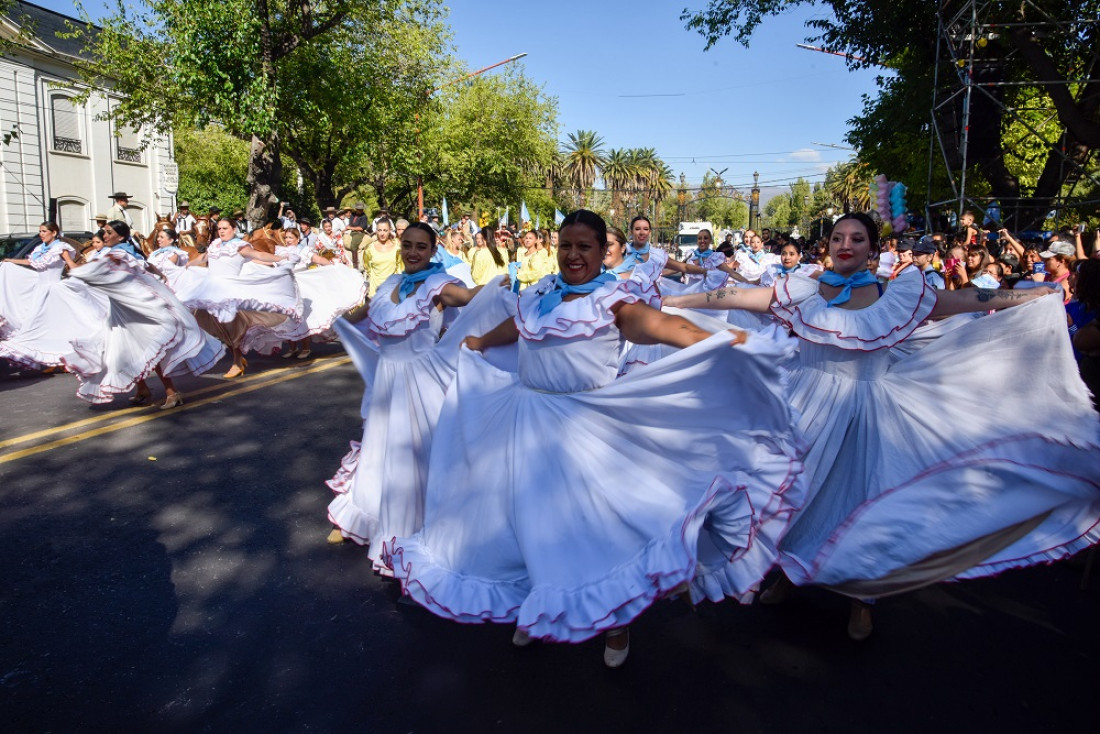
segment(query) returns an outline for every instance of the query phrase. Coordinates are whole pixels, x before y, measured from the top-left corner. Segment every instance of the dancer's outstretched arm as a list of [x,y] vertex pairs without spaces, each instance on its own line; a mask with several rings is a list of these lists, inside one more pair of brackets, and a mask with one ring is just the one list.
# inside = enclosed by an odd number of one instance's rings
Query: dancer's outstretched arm
[[1005,309],[1016,306],[1046,295],[1062,292],[1060,288],[1038,287],[1021,290],[1010,290],[971,288],[948,291],[937,291],[938,300],[929,317],[935,319],[963,313]]
[[[616,310],[616,322],[625,338],[637,344],[663,344],[679,348],[687,347],[706,339],[713,334],[680,316],[663,313],[645,304],[638,303],[620,305]],[[734,338],[731,343],[735,344],[744,343],[746,336],[744,332],[731,328]]]
[[668,296],[663,299],[663,305],[672,307],[702,309],[737,309],[762,313],[768,312],[773,299],[773,290],[769,288],[746,288],[724,287],[709,292]]

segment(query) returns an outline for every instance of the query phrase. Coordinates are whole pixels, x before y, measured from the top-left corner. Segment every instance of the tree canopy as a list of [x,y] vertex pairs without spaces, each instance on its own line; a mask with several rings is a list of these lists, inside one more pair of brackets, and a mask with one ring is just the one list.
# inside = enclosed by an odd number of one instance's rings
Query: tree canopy
[[[1072,160],[1094,171],[1093,154],[1100,145],[1100,83],[1095,76],[1100,45],[1100,0],[1035,0],[1025,3],[996,2],[980,4],[981,22],[975,44],[975,68],[1005,86],[975,88],[970,143],[966,162],[975,190],[1016,204],[1004,210],[1022,227],[1040,220],[1057,196],[1097,197],[1100,193],[1096,181],[1086,180],[1080,188],[1073,168],[1054,150],[1065,150]],[[904,0],[888,3],[871,0],[710,0],[703,10],[685,10],[680,18],[704,37],[709,48],[731,34],[746,47],[754,30],[767,18],[799,4],[813,4],[832,12],[808,22],[808,41],[847,55],[850,68],[886,67],[894,73],[879,77],[880,96],[865,99],[863,112],[852,120],[848,141],[860,150],[860,160],[896,180],[904,180],[916,196],[926,195],[930,200],[950,198],[945,168],[933,170],[932,191],[926,191],[929,127],[937,61],[937,8],[951,15],[965,3]],[[948,94],[960,85],[958,74],[941,74],[939,92]],[[1046,122],[1039,127],[1026,119],[1028,111],[1038,111]],[[959,37],[970,37],[968,27],[960,26]],[[1051,144],[1037,144],[1041,134]]]

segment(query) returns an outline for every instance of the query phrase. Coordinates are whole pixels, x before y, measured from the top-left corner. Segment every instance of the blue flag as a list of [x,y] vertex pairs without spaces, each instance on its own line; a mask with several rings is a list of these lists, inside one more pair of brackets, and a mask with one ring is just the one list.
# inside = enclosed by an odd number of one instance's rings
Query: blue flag
[[520,222],[521,227],[526,225],[531,219],[528,209],[527,209],[525,201],[521,201],[521,205]]
[[564,220],[565,216],[557,209],[555,209],[555,224],[559,227]]
[[502,227],[508,225],[509,221],[509,213],[510,207],[506,207],[504,214],[499,218],[498,222],[498,226]]
[[447,202],[445,196],[442,201],[442,221],[445,226],[449,225],[449,215]]

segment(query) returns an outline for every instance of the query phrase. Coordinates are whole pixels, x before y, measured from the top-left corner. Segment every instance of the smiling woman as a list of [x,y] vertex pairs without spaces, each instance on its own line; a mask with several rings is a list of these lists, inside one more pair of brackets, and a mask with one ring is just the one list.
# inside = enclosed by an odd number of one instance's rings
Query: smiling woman
[[451,379],[463,333],[490,328],[507,315],[502,289],[493,287],[467,307],[482,288],[467,289],[459,279],[445,272],[443,264],[431,261],[437,249],[435,230],[418,221],[403,231],[399,250],[404,270],[380,283],[365,318],[353,325],[343,318],[334,325],[366,384],[362,405],[364,422],[362,440],[355,444],[328,486],[336,493],[327,510],[334,527],[328,541],[336,544],[346,539],[369,545],[368,555],[376,571],[383,575],[392,575],[383,558],[385,543],[396,535],[410,535],[422,527],[427,464],[434,430]]
[[[927,284],[917,268],[904,268],[884,287],[867,268],[878,242],[878,228],[866,214],[843,215],[836,223],[828,245],[834,268],[816,279],[796,273],[777,281],[773,289],[722,289],[710,293],[666,299],[666,305],[770,311],[801,340],[790,380],[791,401],[798,415],[810,499],[797,514],[781,548],[781,566],[793,583],[822,585],[858,599],[902,592],[946,579],[978,577],[1063,557],[1100,539],[1100,431],[1064,336],[1066,316],[1059,297],[1046,288],[1020,292],[971,288],[942,292]],[[1043,377],[1026,396],[994,401],[958,390],[958,375],[981,374],[990,384],[1015,383],[1021,362]],[[1001,308],[997,314],[963,322],[937,339],[925,320]],[[871,635],[870,608],[856,600],[852,606],[848,633],[856,640]],[[782,600],[787,581],[761,595],[764,602]],[[910,349],[905,343],[915,336],[922,348]]]
[[[656,599],[689,588],[693,599],[749,598],[774,559],[772,553],[800,496],[789,414],[775,366],[786,354],[786,342],[728,331],[720,322],[714,335],[679,317],[660,313],[653,289],[600,270],[608,249],[606,225],[597,214],[581,210],[564,218],[558,242],[559,272],[520,292],[513,317],[482,337],[468,337],[432,446],[423,531],[394,540],[391,564],[407,595],[434,613],[458,621],[516,623],[514,644],[524,646],[533,638],[576,643],[606,632],[604,659],[609,668],[623,665],[629,648],[626,626]],[[623,339],[676,346],[682,350],[616,380]],[[495,367],[496,348],[518,341],[518,373]],[[738,385],[716,377],[737,373]],[[707,383],[706,396],[690,387]]]

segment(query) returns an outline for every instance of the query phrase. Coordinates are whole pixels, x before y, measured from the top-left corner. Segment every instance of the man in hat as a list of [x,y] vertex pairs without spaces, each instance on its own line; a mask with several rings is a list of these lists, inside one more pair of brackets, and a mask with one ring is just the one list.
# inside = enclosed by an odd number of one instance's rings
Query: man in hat
[[117,192],[109,197],[115,201],[114,205],[108,210],[107,215],[108,221],[121,221],[125,223],[132,229],[134,223],[126,210],[131,195],[124,192]]
[[306,217],[302,217],[297,222],[299,231],[301,235],[300,240],[302,245],[308,246],[311,250],[316,248],[318,241],[317,234],[312,231],[312,220]]
[[185,200],[180,203],[178,212],[174,216],[176,233],[180,235],[191,232],[195,226],[196,220],[190,211],[190,206],[189,202]]
[[356,268],[359,264],[359,251],[364,241],[365,234],[370,226],[370,221],[365,213],[365,203],[357,202],[353,207],[354,211],[347,224],[346,231],[349,235],[346,241],[347,248],[352,255]]
[[458,228],[466,240],[473,241],[474,234],[476,230],[475,224],[472,220],[472,213],[467,211],[468,212],[464,212],[458,224]]
[[93,219],[96,225],[96,229],[102,229],[108,220],[108,215],[103,213],[97,213]]
[[[946,288],[944,277],[934,269],[933,261],[937,251],[934,241],[927,235],[915,241],[907,241],[906,245],[911,247],[913,254],[913,263],[921,270],[926,283],[934,288],[941,290]],[[903,246],[899,245],[899,251]]]
[[233,214],[233,219],[234,217],[238,237],[244,238],[246,236],[252,231],[252,226],[250,221],[246,218],[243,210],[236,210]]

